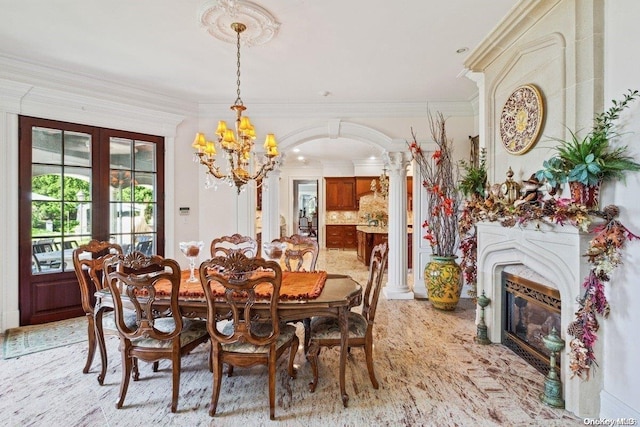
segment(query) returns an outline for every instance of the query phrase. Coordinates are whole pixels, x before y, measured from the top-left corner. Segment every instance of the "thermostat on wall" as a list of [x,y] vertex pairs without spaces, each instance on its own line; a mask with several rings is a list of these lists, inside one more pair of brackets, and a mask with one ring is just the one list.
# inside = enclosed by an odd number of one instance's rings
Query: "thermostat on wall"
[[189,215],[190,211],[190,208],[188,207],[179,207],[180,216],[181,215]]

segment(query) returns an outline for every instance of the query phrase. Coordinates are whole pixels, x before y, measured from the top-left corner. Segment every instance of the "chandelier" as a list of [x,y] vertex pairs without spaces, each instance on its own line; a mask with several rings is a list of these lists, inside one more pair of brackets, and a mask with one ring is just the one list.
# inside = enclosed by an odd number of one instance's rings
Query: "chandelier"
[[259,187],[270,171],[276,168],[278,157],[277,143],[273,134],[267,134],[264,145],[265,151],[264,160],[255,166],[255,172],[251,170],[250,162],[256,136],[255,130],[248,117],[242,115],[242,111],[246,110],[240,95],[240,35],[247,27],[241,23],[232,23],[231,28],[237,33],[237,97],[230,109],[236,112],[235,130],[228,128],[225,121],[219,121],[216,132],[217,145],[224,153],[227,163],[227,173],[222,172],[216,164],[216,143],[207,139],[203,133],[197,133],[192,146],[197,150],[194,155],[194,161],[206,167],[206,187],[211,185],[211,177],[225,181],[231,186],[235,185],[239,194],[245,184],[254,179]]

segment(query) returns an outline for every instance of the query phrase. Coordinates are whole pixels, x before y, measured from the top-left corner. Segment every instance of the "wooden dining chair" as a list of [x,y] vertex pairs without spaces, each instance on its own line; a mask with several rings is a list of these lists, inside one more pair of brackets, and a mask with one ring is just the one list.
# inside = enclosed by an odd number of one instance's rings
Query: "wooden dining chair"
[[[364,347],[368,373],[374,389],[378,389],[378,382],[375,376],[373,361],[373,330],[375,315],[388,255],[387,243],[381,243],[372,249],[371,260],[368,279],[364,293],[361,313],[349,312],[348,321],[349,330],[348,341],[348,348],[357,347]],[[341,332],[337,317],[320,316],[311,318],[308,358],[312,367],[313,379],[309,385],[311,392],[315,391],[318,380],[318,357],[321,347],[332,347],[341,345]]]
[[284,249],[284,257],[281,263],[281,267],[286,271],[316,271],[316,266],[319,253],[319,246],[317,240],[297,234],[288,237],[285,236],[272,240],[272,243],[283,243],[287,246]]
[[[172,393],[171,412],[176,412],[179,394],[181,363],[181,357],[209,339],[205,321],[183,318],[178,303],[178,299],[181,279],[181,270],[176,260],[155,256],[148,257],[139,251],[125,255],[115,255],[104,261],[104,270],[107,275],[107,282],[113,299],[116,326],[120,337],[120,350],[122,358],[122,380],[116,408],[122,408],[125,399],[133,367],[138,359],[153,363],[155,372],[158,360],[167,359],[172,361]],[[153,304],[156,297],[156,285],[170,283],[170,309],[161,312],[155,310]],[[125,304],[135,311],[137,322],[133,325],[127,325]]]
[[[275,261],[268,261],[261,258],[247,258],[243,253],[234,253],[227,257],[216,257],[203,262],[200,267],[200,274],[208,309],[207,326],[211,339],[211,360],[213,375],[213,387],[209,415],[215,415],[220,394],[223,364],[228,364],[228,374],[232,375],[234,366],[245,367],[265,364],[268,368],[269,399],[270,419],[275,419],[275,377],[277,360],[288,349],[290,349],[288,371],[290,378],[295,378],[294,359],[299,343],[294,326],[280,323],[278,312],[278,305],[282,275],[280,266]],[[269,310],[256,310],[254,306],[255,300],[261,298],[269,299]],[[219,320],[228,320],[224,327],[218,328]]]
[[[106,279],[103,275],[103,260],[115,254],[122,254],[122,249],[120,245],[106,241],[99,241],[94,239],[86,244],[81,245],[74,249],[72,256],[74,268],[79,284],[81,296],[81,302],[87,321],[88,351],[86,364],[83,369],[83,373],[88,373],[92,365],[97,342],[101,358],[101,370],[97,381],[102,385],[106,374],[107,360],[105,341],[105,335],[119,335],[114,320],[114,313],[110,311],[103,314],[100,321],[96,323],[94,318],[95,300],[94,292],[107,288]],[[128,323],[136,320],[129,315]]]
[[258,244],[256,240],[249,236],[244,236],[236,233],[232,235],[220,237],[212,240],[210,248],[211,257],[222,256],[227,256],[232,252],[239,251],[249,257],[256,257],[258,250]]
[[[285,245],[283,253],[284,257],[280,261],[281,268],[285,271],[316,271],[316,266],[319,253],[319,245],[316,239],[296,234],[289,237],[285,236],[272,240],[272,244],[277,243],[281,243]],[[309,345],[309,337],[310,319],[303,319],[302,321],[304,328],[304,350],[306,355]]]

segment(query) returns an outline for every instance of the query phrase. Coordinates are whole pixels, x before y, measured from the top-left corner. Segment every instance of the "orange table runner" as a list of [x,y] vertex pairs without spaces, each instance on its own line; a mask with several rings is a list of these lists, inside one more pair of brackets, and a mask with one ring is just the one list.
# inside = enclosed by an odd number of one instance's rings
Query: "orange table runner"
[[[293,272],[283,271],[283,275],[280,292],[280,300],[304,300],[317,298],[321,293],[324,287],[326,281],[327,275],[326,271],[310,272]],[[204,292],[199,281],[194,283],[186,282],[190,275],[189,271],[182,271],[182,277],[179,296],[185,298],[204,298]],[[271,294],[271,290],[270,285],[265,284],[256,286],[256,297],[261,298],[269,298]],[[170,296],[170,284],[156,284],[156,296]],[[214,296],[224,296],[224,287],[217,283],[212,286]]]

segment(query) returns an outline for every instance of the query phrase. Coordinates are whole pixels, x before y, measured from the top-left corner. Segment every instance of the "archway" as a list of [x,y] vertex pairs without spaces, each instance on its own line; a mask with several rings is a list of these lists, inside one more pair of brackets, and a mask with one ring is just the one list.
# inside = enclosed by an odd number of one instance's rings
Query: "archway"
[[[377,130],[367,126],[337,119],[333,119],[323,123],[311,125],[294,131],[280,138],[279,150],[283,153],[305,142],[322,139],[333,139],[344,138],[359,141],[376,147],[384,159],[385,166],[393,165],[397,182],[403,181],[401,185],[395,184],[396,197],[404,199],[403,203],[393,207],[399,211],[406,209],[406,154],[408,150],[405,141],[395,139]],[[407,273],[408,257],[406,249],[398,250],[400,246],[407,247],[406,220],[406,215],[398,215],[392,226],[390,217],[389,230],[390,245],[394,253],[390,255],[388,289],[392,291],[385,293],[389,298],[400,299],[413,298],[413,294],[407,286]],[[318,228],[324,227],[324,218],[320,218]],[[391,201],[390,208],[395,204],[390,192]],[[404,234],[403,238],[399,239],[398,234]],[[273,221],[277,216],[271,215]]]

